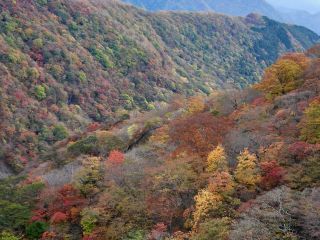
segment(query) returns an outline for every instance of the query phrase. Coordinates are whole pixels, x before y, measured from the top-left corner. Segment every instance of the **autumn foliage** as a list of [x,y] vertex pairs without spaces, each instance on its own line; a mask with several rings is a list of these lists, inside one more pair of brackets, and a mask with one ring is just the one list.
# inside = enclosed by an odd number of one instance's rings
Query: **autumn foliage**
[[217,145],[221,142],[224,136],[231,125],[231,121],[226,118],[218,118],[213,116],[209,113],[198,113],[191,116],[184,117],[176,120],[171,123],[169,135],[172,142],[177,145],[177,153],[182,152],[186,152],[190,153],[197,154],[202,157],[207,157],[208,153]]
[[[203,40],[202,36],[213,30],[208,37],[204,51],[218,47],[225,54],[226,50],[216,44],[224,41],[225,34],[238,44],[235,26],[247,28],[246,24],[230,25],[227,32],[221,17],[211,14],[207,16],[178,14],[174,22],[195,21],[201,25],[187,25],[183,28],[168,28],[172,13],[149,14],[112,1],[94,1],[38,1],[7,1],[0,4],[0,67],[0,130],[0,176],[26,170],[28,177],[19,176],[0,179],[0,236],[39,238],[50,239],[116,240],[120,239],[225,240],[253,239],[257,236],[263,239],[318,239],[319,234],[317,201],[320,183],[319,100],[319,48],[312,49],[308,54],[287,54],[267,69],[262,82],[252,89],[220,91],[215,88],[221,83],[211,79],[208,70],[215,64],[194,64],[187,46]],[[251,67],[235,60],[232,65],[226,60],[228,70],[219,66],[219,78],[228,75],[228,79],[220,79],[223,85],[233,74],[231,68],[241,66],[239,88],[253,81],[260,70],[254,57]],[[180,41],[172,54],[179,51],[179,65],[168,50]],[[32,16],[34,12],[33,24],[26,25],[26,16]],[[171,31],[180,30],[177,39],[172,41]],[[174,96],[170,103],[167,96],[174,92],[186,94]],[[136,20],[134,31],[126,29],[133,24]],[[103,17],[96,13],[102,7]],[[170,44],[164,44],[168,35]],[[243,36],[242,42],[251,39]],[[42,25],[52,21],[56,24]]]
[[266,70],[263,78],[262,82],[256,85],[256,89],[263,91],[269,98],[273,98],[282,95],[291,91],[301,86],[303,82],[301,78],[303,73],[306,69],[309,63],[309,59],[303,54],[291,54],[285,56],[280,59],[273,65]]
[[53,224],[57,224],[65,222],[68,220],[68,216],[64,213],[60,212],[55,212],[57,213],[54,213],[50,220],[51,223]]
[[250,153],[248,149],[244,149],[240,154],[238,157],[238,164],[235,173],[235,179],[240,183],[245,185],[249,187],[254,187],[260,180],[260,175],[257,163],[257,158],[255,154]]
[[311,144],[320,143],[320,99],[316,99],[311,102],[309,106],[305,111],[305,116],[301,124],[301,139]]
[[227,170],[228,166],[228,164],[225,151],[222,145],[220,143],[214,150],[209,153],[207,160],[207,171],[214,174],[215,173],[218,171],[223,171]]
[[264,190],[269,190],[279,185],[283,182],[284,178],[285,171],[284,170],[276,161],[273,161],[269,162],[264,162],[260,164],[261,172],[261,180],[260,184]]
[[117,150],[114,150],[110,152],[107,162],[107,164],[116,165],[122,165],[125,159],[125,157],[123,153]]

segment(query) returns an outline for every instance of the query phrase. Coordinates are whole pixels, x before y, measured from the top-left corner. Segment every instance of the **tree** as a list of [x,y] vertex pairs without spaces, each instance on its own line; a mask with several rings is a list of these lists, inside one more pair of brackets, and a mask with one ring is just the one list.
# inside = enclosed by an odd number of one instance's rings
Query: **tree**
[[218,171],[220,172],[222,171],[226,171],[228,168],[228,164],[225,151],[222,145],[220,143],[214,150],[209,153],[207,160],[207,172],[214,174]]
[[235,173],[235,179],[241,184],[243,184],[249,187],[254,187],[260,180],[260,176],[259,171],[257,165],[257,158],[255,154],[251,154],[247,148],[240,153],[241,154],[237,157],[238,161],[238,164]]
[[218,210],[222,203],[223,198],[218,194],[210,191],[206,189],[202,189],[195,197],[195,210],[193,214],[194,222],[194,228],[198,228],[199,225],[201,221],[203,221],[211,215],[214,211]]
[[67,129],[62,125],[58,125],[54,127],[53,131],[53,135],[55,139],[55,140],[60,141],[68,137],[69,134],[68,133]]
[[98,193],[99,191],[99,184],[102,179],[102,170],[100,165],[101,159],[97,157],[86,157],[83,161],[84,168],[80,171],[78,172],[77,179],[77,185],[81,193],[86,197],[92,196]]
[[46,88],[42,85],[37,85],[35,88],[35,95],[37,99],[41,101],[42,100],[43,100],[47,97],[46,92]]
[[42,48],[44,44],[42,39],[40,38],[36,38],[38,39],[33,40],[33,46],[38,49],[41,49]]
[[54,213],[50,220],[51,223],[54,224],[59,224],[67,221],[68,220],[68,216],[65,213],[61,212],[57,212],[55,213]]
[[269,190],[277,186],[282,183],[284,176],[284,169],[275,161],[272,161],[268,162],[264,162],[260,164],[260,166],[262,174],[261,181],[260,185],[261,185],[263,189],[268,190]]
[[17,203],[13,203],[8,201],[2,200],[0,200],[0,230],[8,229],[21,230],[22,230],[29,220],[31,213],[28,207],[22,205]]
[[107,164],[116,165],[122,165],[125,159],[125,157],[123,153],[117,150],[114,150],[110,152],[108,159]]
[[288,151],[292,157],[293,158],[298,161],[304,160],[311,153],[312,145],[307,143],[303,141],[299,141],[292,144],[288,147]]
[[193,202],[193,195],[189,193],[196,192],[200,184],[197,183],[198,177],[190,162],[189,157],[172,160],[167,162],[161,166],[158,166],[146,172],[149,177],[144,180],[145,184],[145,189],[148,189],[147,204],[148,210],[152,216],[157,219],[156,222],[163,222],[167,224],[169,230],[173,230],[175,222],[183,217],[183,213],[189,202]]
[[203,111],[205,107],[204,100],[205,99],[201,96],[194,96],[189,98],[187,104],[187,112],[190,114],[198,113]]
[[44,222],[35,222],[33,223],[32,223],[26,227],[26,233],[28,237],[28,238],[33,239],[39,239],[43,233],[47,230],[48,226],[48,224]]
[[312,101],[308,108],[305,110],[304,114],[304,118],[300,125],[301,129],[301,139],[309,143],[313,144],[320,143],[320,99],[315,99],[317,100]]
[[220,194],[224,196],[231,195],[234,191],[235,184],[234,181],[233,176],[227,172],[217,172],[214,177],[209,180],[208,190],[211,192],[215,192]]
[[232,222],[230,218],[226,217],[223,218],[213,219],[212,219],[200,224],[199,229],[191,238],[193,240],[206,240],[210,239],[219,240],[224,240],[228,239],[231,222]]
[[81,211],[81,219],[80,224],[83,230],[83,234],[86,235],[90,235],[93,231],[95,227],[98,220],[98,214],[96,210],[88,208],[86,208]]
[[256,89],[263,91],[269,98],[273,98],[277,96],[282,95],[291,91],[295,89],[300,86],[302,82],[300,78],[307,66],[309,61],[307,57],[302,54],[295,54],[285,56],[279,60],[273,65],[266,70],[263,78],[262,82],[256,85]]
[[215,117],[208,113],[197,113],[192,115],[177,119],[171,122],[169,126],[169,135],[172,142],[178,146],[176,150],[176,154],[183,152],[192,154],[196,154],[201,157],[206,158],[211,150],[223,140],[223,136],[225,135],[231,124],[231,122],[229,119],[222,117]]
[[39,197],[39,202],[37,206],[36,210],[33,211],[33,215],[31,219],[33,221],[45,221],[50,218],[54,222],[58,220],[58,222],[66,218],[74,220],[79,216],[80,210],[86,202],[84,198],[80,194],[79,190],[69,184],[64,186],[57,190],[55,189],[48,188],[43,191]]

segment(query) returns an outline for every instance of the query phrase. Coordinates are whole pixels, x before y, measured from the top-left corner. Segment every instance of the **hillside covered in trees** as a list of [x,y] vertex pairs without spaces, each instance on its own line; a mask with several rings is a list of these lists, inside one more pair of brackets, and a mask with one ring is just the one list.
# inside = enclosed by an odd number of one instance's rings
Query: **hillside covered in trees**
[[128,117],[128,112],[134,109],[151,110],[155,108],[156,102],[166,102],[173,93],[188,95],[199,93],[209,94],[212,90],[224,88],[241,88],[258,81],[264,68],[272,63],[283,52],[304,50],[319,40],[319,36],[305,28],[282,24],[269,19],[253,15],[243,18],[235,18],[214,14],[161,13],[153,14],[113,1],[78,1],[52,0],[17,1],[5,0],[0,2],[1,17],[0,26],[0,155],[1,175],[5,176],[12,171],[21,172],[27,163],[31,162],[57,142],[85,130],[92,125],[103,123],[107,125]]
[[215,14],[177,13],[148,13],[115,1],[7,0],[0,3],[0,240],[80,240],[240,240],[301,239],[316,240],[320,238],[320,78],[320,46],[316,45],[308,50],[303,51],[320,39],[317,35],[304,28],[282,24],[253,14],[245,18],[233,18]]
[[320,238],[320,161],[320,78],[320,46],[316,46],[305,53],[293,53],[284,55],[265,71],[262,82],[244,90],[214,91],[207,97],[200,95],[188,97],[177,95],[168,102],[156,105],[154,110],[144,113],[132,112],[130,118],[107,128],[103,125],[95,124],[82,133],[64,140],[60,139],[50,150],[40,156],[29,168],[25,176],[7,178],[0,181],[0,238],[5,240],[30,239],[90,239],[180,240],[184,239],[199,240],[214,239],[218,240],[277,239],[303,239],[316,240]]

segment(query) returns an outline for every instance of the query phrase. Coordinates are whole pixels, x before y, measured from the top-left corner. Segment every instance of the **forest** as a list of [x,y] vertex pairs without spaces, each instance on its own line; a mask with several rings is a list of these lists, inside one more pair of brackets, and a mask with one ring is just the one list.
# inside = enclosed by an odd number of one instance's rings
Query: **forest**
[[1,15],[0,28],[0,114],[0,162],[5,164],[1,175],[22,172],[26,163],[35,161],[38,155],[48,151],[53,145],[69,136],[80,134],[91,124],[113,124],[127,118],[129,113],[134,110],[146,111],[155,109],[155,103],[165,103],[174,93],[189,96],[200,94],[209,95],[212,91],[222,89],[242,88],[260,80],[264,68],[271,65],[282,53],[306,50],[319,40],[319,36],[304,27],[283,24],[253,14],[245,18],[236,18],[215,14],[185,13],[175,14],[167,12],[153,14],[113,1],[86,0],[58,1],[36,0],[2,0],[0,4]]
[[84,133],[57,142],[49,153],[39,156],[38,165],[34,165],[24,177],[10,177],[0,182],[1,207],[0,224],[2,232],[1,239],[43,239],[213,239],[230,240],[263,239],[319,239],[320,166],[319,162],[320,150],[320,103],[319,94],[320,46],[316,46],[305,53],[293,53],[284,55],[265,71],[262,82],[243,90],[217,91],[207,97],[200,95],[189,97],[176,95],[166,104],[158,104],[154,110],[144,113],[132,112],[130,118],[111,126],[91,124]]
[[259,240],[316,240],[320,238],[320,53],[319,36],[304,28],[280,23],[252,14],[243,19],[214,14],[182,13],[176,14],[168,12],[150,13],[113,1],[98,1],[0,0],[0,197],[0,240],[68,240],[208,240]]

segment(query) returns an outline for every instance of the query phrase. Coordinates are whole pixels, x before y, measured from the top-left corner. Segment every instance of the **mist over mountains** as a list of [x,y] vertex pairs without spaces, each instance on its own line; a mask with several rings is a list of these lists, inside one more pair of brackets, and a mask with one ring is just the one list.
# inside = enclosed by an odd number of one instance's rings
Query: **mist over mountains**
[[[251,13],[257,13],[279,21],[304,26],[320,34],[320,13],[313,13],[305,10],[308,9],[312,10],[312,6],[311,1],[307,1],[306,5],[308,8],[302,6],[301,4],[282,1],[282,5],[279,1],[251,0],[203,0],[199,1],[187,0],[175,0],[177,1],[169,0],[124,0],[124,2],[130,3],[136,6],[144,8],[150,11],[168,10],[205,11],[212,11],[235,16],[245,16]],[[314,11],[317,11],[317,7],[314,7]]]
[[281,7],[283,8],[299,10],[306,11],[310,13],[316,13],[320,12],[320,1],[316,0],[295,1],[290,0],[268,0],[266,1],[277,8]]

